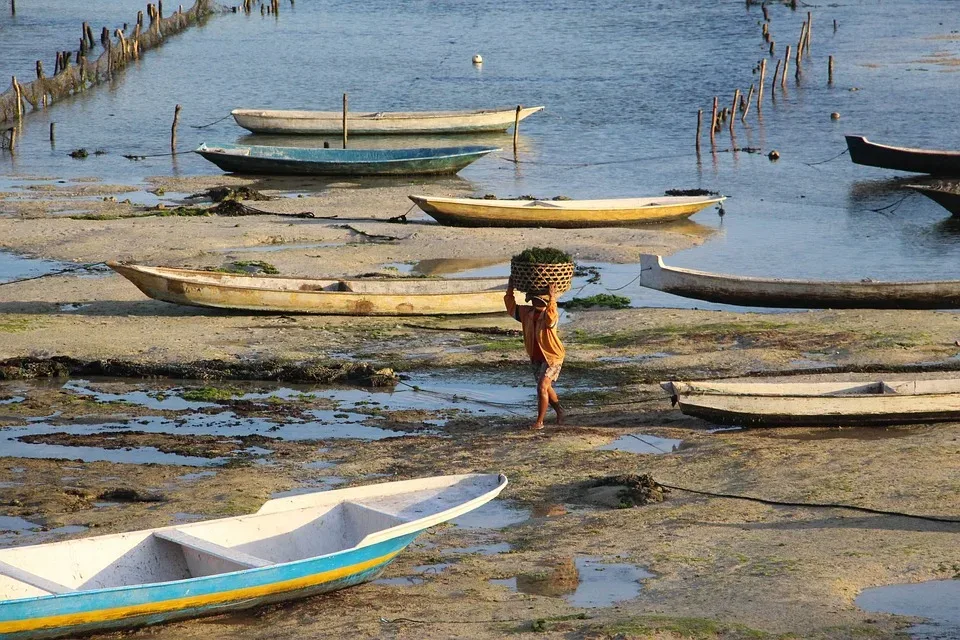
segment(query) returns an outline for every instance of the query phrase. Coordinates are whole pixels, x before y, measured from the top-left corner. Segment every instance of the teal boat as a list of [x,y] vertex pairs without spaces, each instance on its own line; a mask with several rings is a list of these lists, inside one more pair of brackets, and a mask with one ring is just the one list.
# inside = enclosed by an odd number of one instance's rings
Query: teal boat
[[367,176],[453,174],[485,155],[500,149],[492,146],[470,146],[394,149],[344,149],[287,147],[227,144],[208,145],[204,143],[194,151],[227,172],[284,175],[312,175]]
[[236,611],[323,593],[371,581],[408,545],[425,530],[476,509],[497,496],[508,485],[505,476],[495,474],[470,474],[410,480],[278,498],[267,501],[256,514],[37,545],[0,549],[0,638],[7,640],[35,640],[68,637]]

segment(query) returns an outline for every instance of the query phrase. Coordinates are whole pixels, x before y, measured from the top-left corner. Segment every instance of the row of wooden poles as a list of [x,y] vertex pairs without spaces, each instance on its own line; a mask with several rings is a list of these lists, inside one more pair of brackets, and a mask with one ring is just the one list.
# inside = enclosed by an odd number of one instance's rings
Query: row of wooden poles
[[[260,0],[244,0],[240,7],[232,7],[232,11],[235,13],[241,10],[248,14],[253,12],[253,8],[258,4],[260,5],[260,11],[261,15],[278,15],[280,7],[280,0],[270,0],[267,2]],[[291,5],[295,5],[295,0],[290,0]]]
[[[729,131],[733,134],[736,117],[739,111],[741,122],[745,122],[750,110],[754,93],[757,94],[756,105],[758,113],[762,111],[767,69],[767,59],[763,58],[759,64],[759,82],[751,84],[748,94],[744,97],[738,87],[735,91],[731,108],[719,109],[719,99],[716,95],[713,99],[710,134],[711,147],[716,145],[715,137],[724,122],[729,122]],[[807,19],[802,25],[795,53],[795,77],[798,83],[803,73],[803,55],[809,56],[812,39],[812,12],[807,12]],[[791,56],[793,52],[791,46],[787,44],[783,58],[777,60],[770,88],[772,101],[776,99],[775,94],[777,82],[779,77],[781,91],[785,91]],[[763,12],[762,35],[769,44],[769,55],[775,55],[775,45],[770,28],[769,8],[765,4],[761,7]],[[699,109],[697,116],[696,149],[700,151],[702,132],[703,109]],[[832,86],[834,82],[834,55],[829,55],[828,60],[828,85]],[[838,29],[835,19],[833,25],[834,33]]]
[[[105,51],[95,63],[88,62],[88,54],[97,46],[93,31],[88,22],[82,24],[78,50],[74,52],[67,50],[56,52],[53,76],[47,79],[42,60],[36,61],[36,80],[25,87],[14,75],[11,80],[12,96],[12,113],[7,111],[7,117],[15,117],[15,125],[6,131],[8,137],[7,146],[13,151],[16,147],[19,127],[26,112],[26,101],[35,107],[47,107],[50,102],[67,94],[85,90],[88,82],[97,83],[101,77],[101,61],[105,61],[107,78],[111,77],[114,70],[126,66],[129,61],[138,59],[144,49],[158,45],[166,34],[160,29],[163,21],[165,30],[181,30],[190,24],[191,17],[198,18],[209,11],[207,1],[200,0],[185,14],[182,4],[171,17],[163,19],[163,0],[158,0],[156,4],[147,4],[146,11],[139,11],[133,32],[130,37],[126,36],[128,25],[114,31],[117,41],[113,41],[109,29],[104,27],[101,32],[99,41]],[[51,142],[55,137],[55,128],[51,122],[50,131]],[[11,9],[15,12],[15,5],[11,1]]]

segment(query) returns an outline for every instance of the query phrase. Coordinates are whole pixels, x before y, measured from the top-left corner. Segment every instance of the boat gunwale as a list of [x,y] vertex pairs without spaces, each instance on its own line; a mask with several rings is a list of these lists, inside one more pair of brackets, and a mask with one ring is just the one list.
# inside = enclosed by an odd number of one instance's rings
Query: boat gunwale
[[236,278],[259,278],[291,281],[320,282],[329,280],[333,283],[340,282],[373,282],[380,283],[404,281],[421,282],[469,282],[473,283],[488,282],[506,285],[508,278],[475,277],[469,278],[373,278],[366,279],[350,278],[295,278],[279,275],[264,275],[248,276],[241,274],[230,274],[210,271],[179,269],[168,267],[159,267],[108,261],[107,265],[120,275],[126,277],[119,269],[129,269],[140,274],[186,283],[196,286],[213,287],[238,291],[258,291],[274,293],[294,293],[304,295],[314,294],[321,295],[339,295],[369,297],[374,296],[402,296],[423,298],[439,296],[501,293],[500,289],[434,293],[364,293],[353,291],[313,291],[285,290],[263,287],[248,287],[217,283],[202,283],[194,281],[183,275],[156,273],[152,270],[157,270],[203,274],[216,274]]
[[[466,145],[458,147],[416,147],[393,149],[332,149],[301,147],[288,147],[264,145],[239,145],[228,143],[226,147],[209,147],[205,141],[192,151],[202,156],[206,154],[219,157],[242,158],[264,161],[283,162],[293,162],[307,164],[338,165],[384,165],[422,161],[434,161],[485,155],[498,151],[503,151],[501,147],[477,145]],[[244,149],[250,149],[260,147],[285,151],[292,150],[347,152],[364,151],[368,152],[383,151],[416,151],[425,150],[447,152],[442,155],[431,155],[381,159],[303,159],[292,157],[280,157],[258,156],[239,153]],[[453,149],[471,149],[470,151],[452,152]]]
[[780,284],[812,286],[854,286],[865,289],[872,288],[878,289],[893,286],[960,285],[960,280],[930,280],[900,281],[872,280],[868,282],[861,281],[825,280],[808,280],[792,278],[770,278],[758,276],[741,276],[730,274],[718,273],[665,265],[661,256],[654,254],[642,254],[641,259],[645,256],[657,257],[658,269],[666,272],[683,276],[687,275],[710,280],[733,282]]
[[[425,119],[439,119],[496,114],[511,114],[516,112],[516,108],[506,106],[489,109],[455,111],[391,112],[365,112],[347,113],[348,123],[350,118],[379,121]],[[272,109],[249,109],[239,108],[231,111],[231,116],[246,116],[278,119],[301,120],[324,120],[339,121],[342,117],[342,112],[332,111],[294,110]],[[521,107],[521,118],[543,110],[545,106]]]
[[[466,513],[496,498],[509,483],[504,473],[493,474],[454,474],[434,478],[478,478],[497,475],[497,483],[495,487],[469,500],[439,512],[375,532],[381,539],[370,539],[375,534],[368,534],[354,546],[329,553],[260,567],[245,568],[227,572],[156,582],[83,590],[78,589],[70,592],[26,597],[0,601],[0,610],[7,605],[21,605],[29,602],[72,599],[123,591],[127,592],[182,583],[208,581],[242,574],[255,575],[269,571],[330,558],[394,540],[407,535],[414,535],[460,515],[446,515],[478,502],[476,506],[462,512]],[[28,547],[39,548],[67,543],[80,539],[106,539],[120,537],[134,533],[148,533],[176,529],[187,529],[192,526],[205,525],[254,517],[276,516],[280,514],[305,511],[328,505],[316,505],[293,508],[287,510],[263,513],[259,512],[182,524],[82,538],[71,539],[19,547],[7,547],[2,550],[9,550]],[[378,486],[374,484],[328,491],[320,490],[312,493],[332,495],[338,492],[348,492],[368,486]],[[414,482],[418,479],[395,482]],[[211,593],[230,593],[226,590]]]
[[[569,214],[581,214],[599,212],[609,212],[614,213],[627,210],[662,209],[703,204],[703,208],[725,201],[726,196],[697,200],[698,196],[663,196],[662,199],[671,199],[684,200],[663,203],[653,202],[643,205],[602,208],[594,206],[583,206],[583,203],[623,203],[650,199],[654,197],[556,201],[548,200],[510,200],[470,198],[436,197],[408,195],[409,199],[419,206],[423,203],[431,207],[435,203],[482,207],[496,209],[551,212],[561,212]],[[555,203],[550,206],[540,203]],[[443,214],[447,215],[464,215],[462,214]],[[584,208],[573,208],[578,205]]]
[[905,153],[924,156],[947,156],[953,158],[960,158],[960,151],[928,149],[909,147],[903,147],[873,142],[869,140],[866,136],[856,135],[844,135],[847,140],[853,139],[867,146],[888,151],[900,152]]

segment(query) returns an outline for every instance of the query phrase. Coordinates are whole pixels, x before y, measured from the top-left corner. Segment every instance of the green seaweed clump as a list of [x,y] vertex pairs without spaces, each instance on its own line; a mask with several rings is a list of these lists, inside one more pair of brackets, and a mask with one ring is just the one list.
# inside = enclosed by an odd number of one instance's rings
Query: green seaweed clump
[[280,273],[279,269],[270,263],[265,261],[234,261],[221,268],[214,269],[214,271],[226,273],[249,274],[257,274],[259,273],[271,275],[275,275]]
[[623,309],[631,307],[631,301],[627,297],[610,294],[600,294],[583,298],[575,298],[562,304],[566,310],[577,309],[586,309],[596,307],[604,307],[614,309]]
[[533,247],[525,250],[513,257],[514,261],[518,262],[544,264],[557,264],[572,263],[573,259],[568,253],[552,247]]
[[69,153],[69,156],[75,159],[84,159],[89,156],[89,152],[84,148],[80,148],[74,150]]
[[203,402],[214,402],[230,400],[243,392],[235,388],[225,387],[199,387],[185,390],[180,394],[181,398],[188,401]]

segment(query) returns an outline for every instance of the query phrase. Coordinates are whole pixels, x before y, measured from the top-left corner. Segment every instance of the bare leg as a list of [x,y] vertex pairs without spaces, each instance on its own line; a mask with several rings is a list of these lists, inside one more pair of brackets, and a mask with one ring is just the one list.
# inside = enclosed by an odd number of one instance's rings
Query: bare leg
[[551,381],[544,376],[538,383],[538,415],[536,423],[531,428],[537,430],[544,428],[544,420],[550,400]]
[[556,413],[556,425],[562,425],[565,417],[565,411],[559,400],[559,398],[551,383],[548,391],[549,395],[549,403]]

